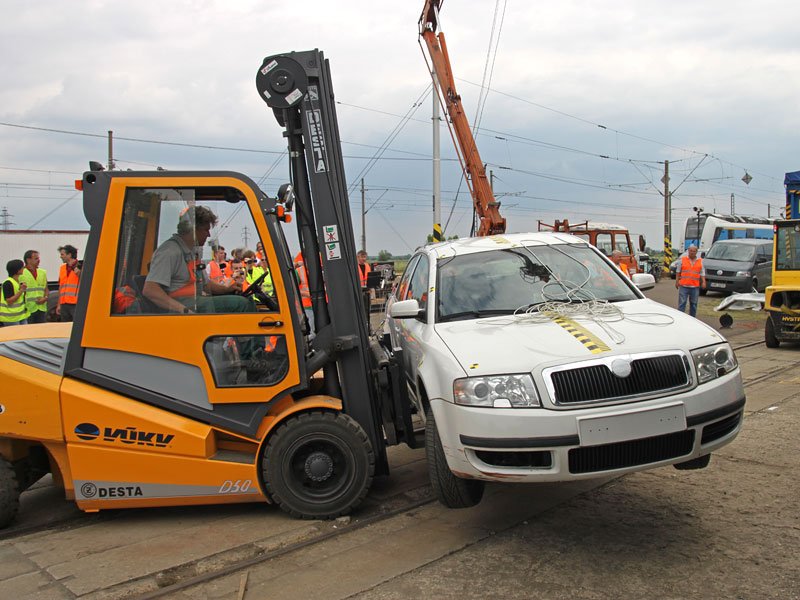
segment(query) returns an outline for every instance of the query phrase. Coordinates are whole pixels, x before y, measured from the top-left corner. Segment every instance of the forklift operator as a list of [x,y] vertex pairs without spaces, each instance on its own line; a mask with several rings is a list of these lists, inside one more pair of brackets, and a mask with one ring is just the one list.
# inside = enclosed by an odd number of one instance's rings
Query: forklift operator
[[197,312],[210,313],[256,312],[255,304],[243,296],[233,295],[242,290],[242,285],[236,282],[226,285],[207,279],[203,270],[198,271],[198,262],[194,247],[203,247],[210,235],[210,230],[217,222],[217,217],[208,207],[196,206],[184,210],[179,219],[176,233],[158,247],[153,255],[149,271],[142,290],[145,297],[157,306],[167,312],[189,314]]

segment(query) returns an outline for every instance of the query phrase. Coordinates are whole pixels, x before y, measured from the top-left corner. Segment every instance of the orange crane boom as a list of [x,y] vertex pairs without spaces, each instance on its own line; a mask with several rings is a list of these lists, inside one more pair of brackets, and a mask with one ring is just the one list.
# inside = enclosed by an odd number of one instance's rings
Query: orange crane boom
[[430,59],[429,69],[441,103],[449,118],[448,124],[473,201],[474,208],[480,220],[477,235],[484,236],[504,233],[506,229],[506,220],[502,218],[499,211],[500,203],[495,198],[487,177],[478,149],[462,104],[460,96],[457,92],[443,32],[438,31],[438,13],[443,0],[426,0],[419,23],[419,35],[424,40]]

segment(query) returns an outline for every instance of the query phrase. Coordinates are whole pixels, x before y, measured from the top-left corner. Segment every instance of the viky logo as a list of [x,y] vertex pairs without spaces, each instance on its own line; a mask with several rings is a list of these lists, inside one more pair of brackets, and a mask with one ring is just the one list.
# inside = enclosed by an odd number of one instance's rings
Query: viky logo
[[[156,447],[165,447],[176,437],[172,434],[143,431],[133,427],[120,428],[104,427],[102,433],[102,437],[103,441],[115,443],[119,442],[123,444]],[[101,437],[101,432],[99,427],[90,423],[83,423],[76,426],[75,431],[76,436],[80,439],[90,441]]]

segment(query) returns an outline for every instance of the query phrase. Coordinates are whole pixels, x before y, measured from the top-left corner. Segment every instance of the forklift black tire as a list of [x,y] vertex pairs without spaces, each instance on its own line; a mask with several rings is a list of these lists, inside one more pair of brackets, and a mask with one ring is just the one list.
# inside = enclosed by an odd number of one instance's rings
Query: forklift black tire
[[694,459],[680,463],[677,463],[673,465],[675,469],[682,470],[693,470],[704,469],[709,465],[711,457],[710,453]]
[[4,528],[12,523],[18,511],[20,494],[19,487],[15,472],[11,464],[0,456],[0,529]]
[[360,504],[369,491],[375,468],[375,456],[367,435],[356,421],[344,413],[328,412],[307,412],[290,418],[280,425],[267,444],[263,455],[262,470],[266,491],[271,500],[292,516],[305,519],[332,519],[348,513]]
[[449,508],[467,508],[477,505],[482,498],[485,485],[484,481],[459,478],[449,468],[435,421],[432,410],[428,410],[426,418],[425,445],[429,476],[433,491],[440,503]]
[[765,327],[765,343],[766,347],[771,348],[777,348],[780,346],[780,342],[775,335],[774,326],[771,315],[769,313],[766,318]]

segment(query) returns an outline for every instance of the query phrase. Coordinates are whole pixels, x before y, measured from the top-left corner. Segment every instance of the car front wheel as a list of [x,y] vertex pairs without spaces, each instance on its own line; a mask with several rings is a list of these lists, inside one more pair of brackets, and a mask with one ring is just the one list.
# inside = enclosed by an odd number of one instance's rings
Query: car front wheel
[[428,411],[426,422],[425,443],[429,475],[433,491],[440,503],[449,508],[466,508],[474,506],[479,503],[482,497],[485,485],[483,481],[463,479],[454,475],[448,466],[432,410]]

